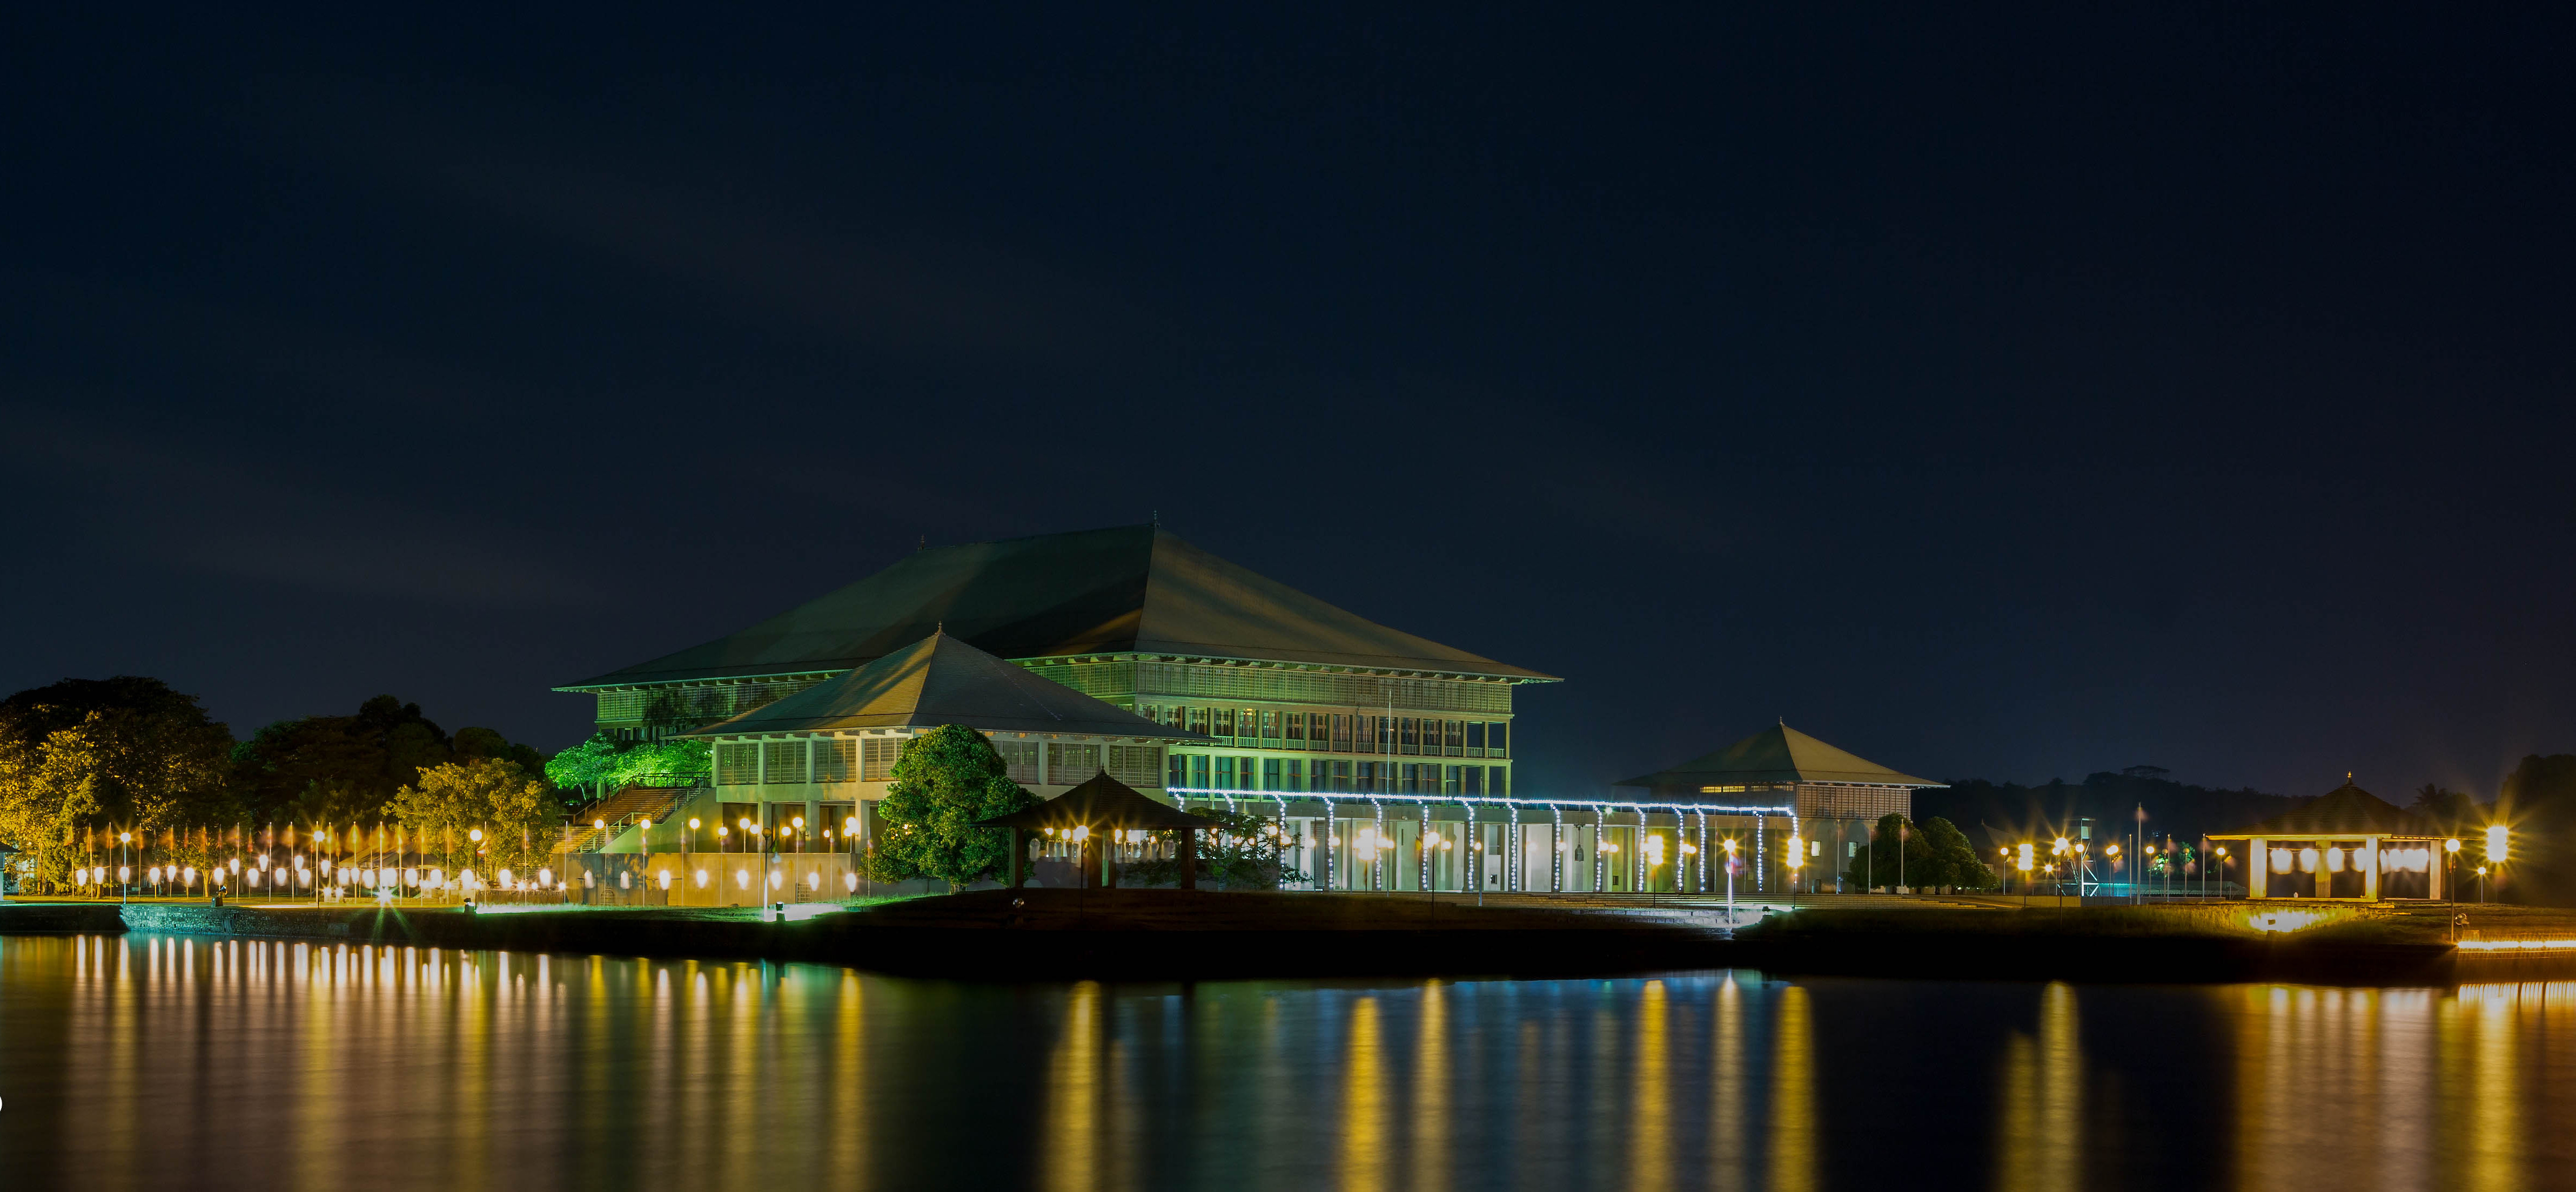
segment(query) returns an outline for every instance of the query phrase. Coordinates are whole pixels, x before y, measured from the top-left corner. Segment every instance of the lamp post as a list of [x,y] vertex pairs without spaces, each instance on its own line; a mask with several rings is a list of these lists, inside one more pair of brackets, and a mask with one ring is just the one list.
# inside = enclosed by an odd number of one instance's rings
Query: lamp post
[[2217,894],[2223,899],[2225,882],[2224,870],[2229,851],[2225,846],[2218,846],[2210,853],[2216,863],[2214,867],[2218,873]]
[[2025,842],[2018,846],[2017,855],[2017,867],[2023,876],[2025,908],[2029,905],[2030,891],[2033,870],[2035,865],[2035,845],[2029,842]]
[[2455,879],[2456,859],[2461,847],[2461,841],[2455,837],[2444,841],[2444,864],[2445,868],[2444,889],[2446,900],[2456,902],[2456,884]]
[[120,850],[119,887],[121,904],[128,901],[127,893],[129,885],[131,847],[131,832],[119,832]]
[[[2485,851],[2487,865],[2481,869],[2482,878],[2488,869],[2494,869],[2499,875],[2507,859],[2508,845],[2508,829],[2505,824],[2497,823],[2488,825],[2486,830]],[[2484,884],[2482,879],[2481,901],[2486,899]]]
[[1737,870],[1737,841],[1731,836],[1723,839],[1722,845],[1725,856],[1726,889],[1727,897],[1727,919],[1730,929],[1736,922],[1735,905],[1735,877]]

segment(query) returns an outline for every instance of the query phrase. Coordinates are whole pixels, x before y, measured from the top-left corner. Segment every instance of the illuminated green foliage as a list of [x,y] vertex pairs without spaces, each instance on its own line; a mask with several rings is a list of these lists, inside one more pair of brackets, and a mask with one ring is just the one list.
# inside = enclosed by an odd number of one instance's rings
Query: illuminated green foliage
[[544,764],[545,777],[560,789],[583,792],[584,798],[596,798],[613,792],[639,776],[706,776],[712,774],[711,748],[707,742],[694,740],[671,740],[647,742],[620,742],[598,732],[580,744],[561,751]]
[[935,877],[955,887],[994,874],[1008,861],[1008,831],[970,828],[972,822],[1034,806],[1036,799],[1008,777],[1007,765],[981,733],[960,725],[946,725],[907,742],[891,773],[892,781],[878,811],[886,827],[866,858],[871,878],[885,883]]

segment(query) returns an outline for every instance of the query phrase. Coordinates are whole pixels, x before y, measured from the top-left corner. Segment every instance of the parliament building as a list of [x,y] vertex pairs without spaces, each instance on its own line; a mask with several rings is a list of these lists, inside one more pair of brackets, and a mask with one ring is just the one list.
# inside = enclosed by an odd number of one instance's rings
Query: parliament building
[[778,851],[814,855],[799,883],[855,882],[829,855],[863,849],[901,742],[945,723],[984,731],[1024,787],[1047,798],[1100,773],[1178,804],[1257,811],[1290,841],[1287,862],[1309,888],[1586,891],[1709,890],[1723,882],[1721,844],[1734,839],[1745,889],[1780,888],[1799,868],[1782,852],[1828,790],[1842,816],[1900,810],[1911,788],[1930,785],[1833,750],[1832,773],[1800,773],[1825,747],[1808,737],[1744,744],[1633,783],[1649,788],[1634,799],[1559,799],[1516,780],[1513,692],[1557,678],[1380,625],[1198,549],[1151,524],[922,550],[869,577],[727,636],[557,689],[595,697],[599,729],[625,739],[706,738],[714,751],[713,782],[627,817],[584,846],[603,853]]

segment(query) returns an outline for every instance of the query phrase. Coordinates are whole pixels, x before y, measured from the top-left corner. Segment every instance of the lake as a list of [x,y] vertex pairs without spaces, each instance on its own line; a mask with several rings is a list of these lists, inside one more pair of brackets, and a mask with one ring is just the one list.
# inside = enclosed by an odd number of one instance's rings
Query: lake
[[0,1151],[8,1187],[114,1189],[989,1188],[1693,1188],[2524,1187],[2576,1180],[2576,984],[2373,990],[2280,986],[2111,986],[1768,979],[1754,972],[1687,972],[1620,980],[991,985],[896,979],[825,966],[673,962],[133,935],[0,937]]

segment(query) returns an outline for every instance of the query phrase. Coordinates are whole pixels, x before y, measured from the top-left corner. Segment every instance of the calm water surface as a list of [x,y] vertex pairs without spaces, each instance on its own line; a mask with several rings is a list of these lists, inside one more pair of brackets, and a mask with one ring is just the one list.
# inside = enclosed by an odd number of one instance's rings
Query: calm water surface
[[1769,980],[1750,972],[1698,972],[1616,981],[976,985],[881,978],[835,968],[647,961],[130,936],[0,938],[0,1187],[85,1189],[880,1188],[1908,1188],[2508,1188],[2576,1183],[2576,985],[2482,986],[2452,992],[2259,986],[2147,987]]

